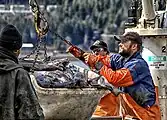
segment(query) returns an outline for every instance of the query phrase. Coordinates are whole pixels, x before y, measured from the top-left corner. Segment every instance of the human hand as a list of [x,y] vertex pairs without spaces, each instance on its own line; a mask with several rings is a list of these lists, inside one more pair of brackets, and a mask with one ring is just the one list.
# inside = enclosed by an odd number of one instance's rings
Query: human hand
[[81,58],[82,56],[82,51],[80,51],[77,47],[73,46],[69,46],[71,47],[67,48],[66,52],[68,52],[75,56],[77,58]]
[[85,53],[81,56],[84,58],[86,64],[87,63],[93,70],[95,68],[95,64],[99,61],[99,56],[94,55],[90,53]]

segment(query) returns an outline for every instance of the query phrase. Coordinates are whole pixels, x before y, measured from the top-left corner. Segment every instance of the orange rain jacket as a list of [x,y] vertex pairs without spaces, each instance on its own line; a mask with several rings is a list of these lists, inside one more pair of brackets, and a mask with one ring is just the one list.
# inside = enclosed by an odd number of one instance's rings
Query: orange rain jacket
[[100,75],[104,76],[110,83],[119,88],[125,93],[121,94],[117,97],[110,93],[101,98],[99,105],[96,110],[95,109],[94,115],[103,116],[128,116],[126,115],[132,116],[138,118],[142,120],[160,120],[160,110],[158,102],[158,98],[157,100],[155,99],[159,97],[156,93],[155,87],[150,73],[148,65],[144,59],[141,56],[139,52],[138,52],[132,56],[127,60],[126,60],[121,56],[118,54],[114,54],[109,57],[104,58],[102,61],[104,65],[100,70]]

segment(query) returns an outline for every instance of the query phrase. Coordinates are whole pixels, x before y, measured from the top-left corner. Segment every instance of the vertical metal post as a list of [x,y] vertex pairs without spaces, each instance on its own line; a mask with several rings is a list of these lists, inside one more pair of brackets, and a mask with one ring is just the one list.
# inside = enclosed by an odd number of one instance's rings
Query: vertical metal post
[[155,12],[153,0],[142,0],[142,5],[143,9],[142,14],[143,16],[142,17],[147,20],[151,20],[155,18],[156,14],[155,16]]

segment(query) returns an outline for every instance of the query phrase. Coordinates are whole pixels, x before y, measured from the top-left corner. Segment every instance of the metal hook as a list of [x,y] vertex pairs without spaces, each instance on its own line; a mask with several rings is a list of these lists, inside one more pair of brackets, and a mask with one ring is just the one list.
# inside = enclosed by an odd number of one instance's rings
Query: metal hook
[[37,32],[39,37],[41,37],[47,34],[48,30],[49,30],[49,26],[47,21],[43,14],[40,12],[39,7],[36,1],[37,0],[29,0],[29,4],[31,7],[31,9],[34,15],[34,19],[36,32]]

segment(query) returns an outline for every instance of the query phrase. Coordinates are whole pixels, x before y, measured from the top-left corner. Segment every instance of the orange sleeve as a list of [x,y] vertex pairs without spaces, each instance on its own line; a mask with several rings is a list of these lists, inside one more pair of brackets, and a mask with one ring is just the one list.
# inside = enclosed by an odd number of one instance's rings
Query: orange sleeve
[[102,60],[101,58],[101,62],[104,63],[102,64],[107,66],[110,67],[110,56],[109,55],[105,56]]
[[108,81],[110,83],[115,86],[120,87],[124,87],[132,85],[134,83],[132,79],[132,77],[129,70],[125,68],[124,68],[114,71],[110,68],[104,65],[101,69],[100,71],[100,75],[104,76]]

